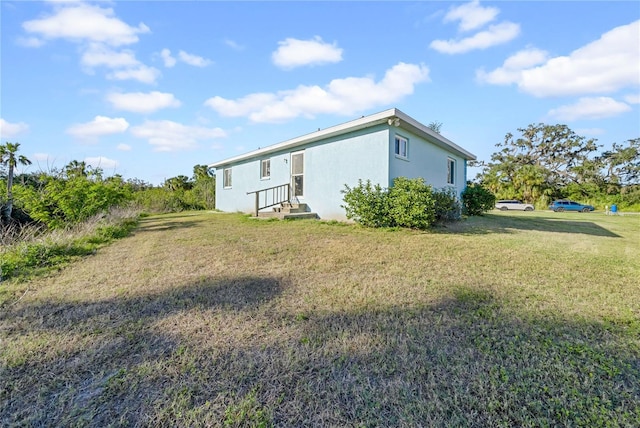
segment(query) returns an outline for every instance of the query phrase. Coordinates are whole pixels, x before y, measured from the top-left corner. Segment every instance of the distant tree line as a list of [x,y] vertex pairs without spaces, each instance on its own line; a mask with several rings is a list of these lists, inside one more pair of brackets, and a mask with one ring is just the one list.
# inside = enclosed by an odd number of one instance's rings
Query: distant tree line
[[481,161],[473,162],[469,165],[482,167],[482,172],[476,177],[476,181],[495,195],[497,199],[518,199],[543,207],[554,199],[565,198],[578,199],[602,206],[615,203],[622,207],[632,207],[640,210],[640,138],[631,139],[623,143],[613,143],[611,148],[603,151],[597,140],[578,135],[565,125],[547,125],[541,123],[518,129],[519,137],[507,132],[503,142],[497,144],[498,151],[491,155],[491,160],[487,162]]
[[0,146],[0,225],[19,224],[40,224],[49,229],[55,229],[82,222],[115,206],[134,205],[142,211],[153,213],[198,209],[215,209],[215,177],[212,170],[205,165],[195,165],[192,177],[180,176],[167,179],[161,186],[155,186],[138,179],[125,180],[119,175],[105,177],[102,169],[93,167],[75,159],[61,169],[15,174],[17,165],[29,165],[31,161],[18,153],[21,144],[8,142]]

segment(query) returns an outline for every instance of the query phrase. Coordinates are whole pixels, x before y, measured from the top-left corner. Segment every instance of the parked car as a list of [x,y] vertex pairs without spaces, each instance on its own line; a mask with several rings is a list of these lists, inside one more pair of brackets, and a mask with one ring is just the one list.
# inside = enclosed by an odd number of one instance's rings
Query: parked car
[[581,204],[577,202],[569,200],[556,200],[548,207],[555,212],[572,211],[583,212],[587,212],[594,211],[595,208],[591,205]]
[[531,204],[524,203],[518,200],[498,200],[496,204],[495,208],[503,211],[512,210],[534,211],[534,206]]

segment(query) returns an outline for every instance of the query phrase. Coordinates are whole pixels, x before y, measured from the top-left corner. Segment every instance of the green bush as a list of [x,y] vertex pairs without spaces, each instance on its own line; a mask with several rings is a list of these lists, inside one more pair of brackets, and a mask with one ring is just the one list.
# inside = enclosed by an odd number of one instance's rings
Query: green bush
[[352,188],[346,185],[343,191],[345,204],[341,206],[346,210],[346,217],[366,227],[401,227],[417,229],[427,229],[437,222],[457,221],[460,217],[460,205],[453,190],[447,189],[436,191],[421,178],[409,179],[405,177],[399,177],[394,180],[392,188],[384,189],[379,184],[373,185],[369,179],[365,182],[359,180],[358,185]]
[[428,229],[435,221],[435,202],[432,187],[426,184],[422,178],[409,179],[405,177],[396,177],[393,182],[393,186],[388,190],[389,206],[389,212],[391,219],[392,225],[401,227],[417,229]]
[[384,189],[378,184],[372,185],[369,179],[364,184],[362,180],[358,180],[358,185],[352,188],[345,184],[345,188],[342,192],[345,205],[341,205],[346,211],[346,217],[366,227],[386,227],[393,226],[389,212],[389,202],[388,191]]
[[470,183],[462,193],[463,214],[471,216],[480,215],[492,209],[495,207],[495,195],[481,185],[474,183]]
[[456,221],[459,221],[461,217],[461,205],[454,189],[450,188],[445,188],[440,190],[435,190],[433,193],[435,204],[435,221],[439,223],[444,223]]
[[58,177],[48,176],[43,178],[40,188],[20,185],[13,186],[17,207],[23,209],[32,219],[45,224],[51,229],[60,228],[70,224],[78,224],[100,213],[108,211],[112,207],[120,205],[132,198],[131,190],[120,179],[112,178],[104,180],[99,177],[76,176],[68,179]]

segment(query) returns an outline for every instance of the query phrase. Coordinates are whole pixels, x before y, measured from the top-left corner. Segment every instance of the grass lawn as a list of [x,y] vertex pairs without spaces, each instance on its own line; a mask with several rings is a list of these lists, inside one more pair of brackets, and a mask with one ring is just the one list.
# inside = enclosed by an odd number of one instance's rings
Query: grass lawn
[[234,214],[196,212],[144,218],[133,234],[55,273],[26,282],[0,282],[3,299],[0,308],[0,425],[50,426],[342,426],[640,426],[640,216],[606,216],[601,213],[536,213],[493,213],[429,232],[366,229],[351,225],[313,221],[261,221]]

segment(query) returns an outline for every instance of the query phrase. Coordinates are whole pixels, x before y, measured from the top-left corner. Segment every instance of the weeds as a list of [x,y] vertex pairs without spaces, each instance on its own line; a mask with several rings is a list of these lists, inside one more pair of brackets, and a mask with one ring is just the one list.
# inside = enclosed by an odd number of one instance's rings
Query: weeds
[[45,233],[41,227],[28,227],[20,228],[10,226],[4,230],[1,236],[4,244],[0,250],[0,281],[16,277],[26,278],[49,271],[54,268],[58,268],[80,257],[93,254],[100,246],[128,235],[137,223],[137,212],[130,209],[113,209],[109,213],[96,216],[82,223],[66,229],[57,229]]

